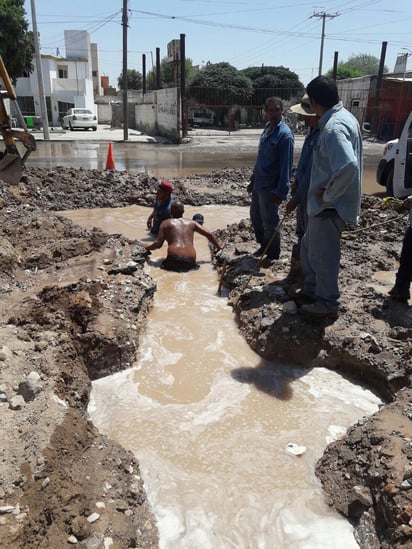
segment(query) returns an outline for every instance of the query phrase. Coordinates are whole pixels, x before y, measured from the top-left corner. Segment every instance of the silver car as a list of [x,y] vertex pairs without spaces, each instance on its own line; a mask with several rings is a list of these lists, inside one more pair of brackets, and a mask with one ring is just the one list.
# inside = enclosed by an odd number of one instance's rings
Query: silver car
[[70,129],[71,131],[75,129],[82,128],[86,130],[90,128],[94,131],[98,130],[97,129],[97,118],[90,109],[84,108],[72,108],[67,111],[66,115],[62,118],[62,125],[63,129]]

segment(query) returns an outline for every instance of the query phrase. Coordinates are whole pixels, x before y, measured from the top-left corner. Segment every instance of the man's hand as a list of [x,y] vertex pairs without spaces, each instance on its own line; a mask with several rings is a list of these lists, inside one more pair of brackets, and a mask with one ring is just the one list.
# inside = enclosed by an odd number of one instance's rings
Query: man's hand
[[252,193],[254,185],[254,183],[253,182],[249,182],[249,183],[246,188],[246,189],[249,194]]
[[411,209],[412,209],[412,201],[409,200],[409,198],[405,198],[400,205],[399,205],[394,209],[398,212],[396,213],[403,213]]
[[282,201],[277,195],[273,194],[272,196],[272,200],[275,205],[280,206],[282,202]]
[[286,213],[289,214],[295,210],[297,206],[297,203],[292,199],[290,199],[287,203],[285,209],[286,207]]
[[150,230],[152,226],[153,214],[152,214],[148,217],[147,222],[147,229]]
[[323,187],[322,189],[319,189],[316,193],[316,197],[320,205],[324,203],[323,197],[324,191]]

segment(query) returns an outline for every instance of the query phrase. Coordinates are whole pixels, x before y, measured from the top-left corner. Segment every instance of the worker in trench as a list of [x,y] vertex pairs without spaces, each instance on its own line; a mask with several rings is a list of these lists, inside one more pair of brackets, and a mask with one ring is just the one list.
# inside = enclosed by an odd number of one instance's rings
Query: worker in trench
[[143,247],[150,252],[150,251],[161,248],[166,240],[168,245],[167,256],[161,265],[163,269],[179,272],[186,272],[200,267],[196,261],[196,251],[194,245],[194,234],[197,233],[207,238],[212,245],[218,250],[222,250],[224,246],[216,240],[213,234],[208,231],[200,224],[192,219],[183,218],[184,210],[184,205],[180,202],[173,202],[171,206],[171,218],[166,220],[161,223],[157,237],[157,240],[150,244],[142,243]]

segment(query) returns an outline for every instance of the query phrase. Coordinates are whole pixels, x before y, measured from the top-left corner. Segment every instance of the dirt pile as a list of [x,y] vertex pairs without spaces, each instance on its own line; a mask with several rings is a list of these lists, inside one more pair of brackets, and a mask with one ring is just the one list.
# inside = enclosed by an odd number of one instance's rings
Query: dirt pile
[[[86,410],[90,389],[90,380],[126,367],[132,363],[155,287],[142,270],[144,260],[141,249],[120,236],[109,236],[97,230],[85,231],[59,216],[45,212],[36,205],[28,190],[23,187],[4,187],[1,192],[0,269],[0,361],[1,368],[0,403],[2,438],[0,476],[0,536],[5,547],[64,547],[76,544],[80,547],[157,547],[157,535],[155,523],[147,502],[137,463],[133,455],[101,435],[87,419]],[[96,275],[87,280],[82,273],[86,265]]]
[[[97,229],[85,231],[53,212],[68,209],[152,204],[156,179],[124,172],[60,169],[26,169],[19,186],[0,186],[0,363],[1,367],[0,408],[4,443],[0,452],[0,535],[6,547],[114,547],[157,547],[157,533],[139,474],[139,467],[132,455],[99,433],[87,420],[86,409],[92,380],[132,364],[155,288],[143,270],[145,255],[139,244],[120,235],[108,235]],[[411,542],[412,524],[411,347],[412,314],[409,307],[390,301],[387,297],[407,221],[391,210],[381,211],[379,198],[364,197],[360,228],[346,232],[343,242],[341,278],[342,310],[338,320],[330,324],[309,322],[297,314],[284,313],[284,304],[299,286],[286,280],[294,234],[293,215],[284,221],[281,259],[270,266],[256,269],[255,244],[248,219],[220,231],[218,237],[227,243],[223,254],[213,257],[219,270],[225,265],[224,283],[231,289],[230,298],[238,315],[240,329],[251,346],[263,357],[315,368],[319,365],[335,369],[377,391],[388,403],[373,417],[361,420],[340,440],[330,445],[316,467],[329,502],[354,523],[361,547],[406,547]],[[176,196],[186,204],[248,204],[245,188],[250,170],[229,170],[174,180]]]

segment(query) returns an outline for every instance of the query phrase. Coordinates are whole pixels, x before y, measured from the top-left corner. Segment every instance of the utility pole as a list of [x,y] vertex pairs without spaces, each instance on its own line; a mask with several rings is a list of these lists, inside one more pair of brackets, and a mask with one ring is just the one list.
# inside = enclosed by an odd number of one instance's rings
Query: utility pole
[[323,57],[323,53],[325,34],[325,24],[326,18],[330,18],[331,19],[336,17],[340,15],[337,11],[335,14],[330,14],[323,12],[318,12],[312,14],[311,18],[316,17],[322,19],[322,25],[321,42],[320,53],[319,66],[319,70],[318,75],[322,74]]
[[50,139],[49,135],[48,120],[46,103],[46,99],[44,93],[43,77],[40,51],[39,38],[37,26],[36,10],[35,5],[35,1],[31,0],[32,21],[36,64],[38,81],[39,95],[40,106],[42,123],[43,129],[43,134],[45,141]]
[[185,42],[185,34],[180,34],[180,84],[181,106],[182,135],[182,137],[187,137],[187,129],[188,123],[187,119],[186,98],[186,58],[185,49],[186,51]]
[[128,0],[123,0],[123,12],[122,16],[123,36],[123,127],[124,141],[128,141],[128,95],[127,72],[127,31],[128,25],[127,6]]

